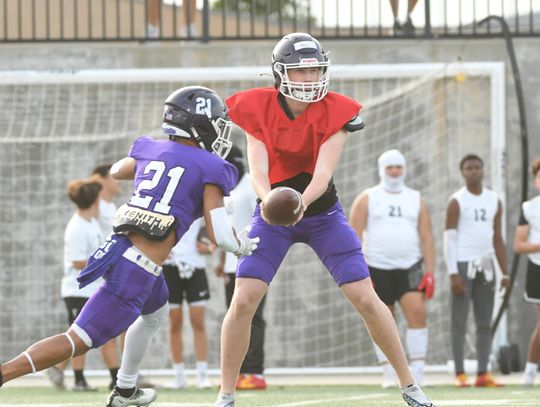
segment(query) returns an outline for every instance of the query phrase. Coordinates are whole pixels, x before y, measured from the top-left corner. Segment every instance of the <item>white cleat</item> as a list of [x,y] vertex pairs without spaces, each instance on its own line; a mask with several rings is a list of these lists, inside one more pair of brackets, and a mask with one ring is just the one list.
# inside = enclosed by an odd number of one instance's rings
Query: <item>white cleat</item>
[[203,378],[198,379],[196,387],[199,389],[211,389],[212,387],[212,385],[208,379],[208,378],[205,377]]
[[401,389],[403,398],[406,402],[408,406],[413,407],[436,407],[434,403],[425,395],[421,388],[417,385],[412,385],[408,387]]
[[234,407],[235,400],[233,395],[226,393],[219,393],[218,396],[217,400],[214,406],[215,407]]
[[115,387],[110,395],[107,401],[106,407],[114,407],[137,406],[148,406],[157,398],[157,394],[156,390],[152,389],[144,388],[143,389],[135,388],[135,392],[131,397],[127,398],[120,395]]
[[171,382],[167,383],[165,386],[166,389],[179,390],[185,389],[187,386],[186,380],[184,379],[179,379],[177,378]]

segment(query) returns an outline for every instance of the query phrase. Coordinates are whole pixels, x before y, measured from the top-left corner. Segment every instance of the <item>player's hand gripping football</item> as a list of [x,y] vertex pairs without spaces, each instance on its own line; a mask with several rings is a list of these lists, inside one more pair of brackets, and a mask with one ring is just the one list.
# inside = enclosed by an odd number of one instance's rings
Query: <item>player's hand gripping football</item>
[[425,291],[426,299],[429,300],[434,296],[435,288],[435,282],[434,277],[432,272],[426,272],[423,277],[422,280],[418,286],[418,290],[421,291]]
[[253,251],[257,249],[257,245],[261,239],[259,237],[255,237],[251,238],[248,235],[250,230],[251,230],[250,226],[245,227],[240,233],[236,235],[237,240],[239,244],[239,248],[233,253],[238,257],[243,256],[247,256],[251,255]]

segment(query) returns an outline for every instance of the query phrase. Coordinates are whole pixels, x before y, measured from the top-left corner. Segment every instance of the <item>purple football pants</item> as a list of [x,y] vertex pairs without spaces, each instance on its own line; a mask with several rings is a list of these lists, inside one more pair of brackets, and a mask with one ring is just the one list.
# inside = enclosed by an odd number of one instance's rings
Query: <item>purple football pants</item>
[[339,286],[348,283],[362,280],[369,277],[369,271],[362,252],[360,240],[346,219],[342,206],[338,202],[325,212],[321,214],[304,218],[296,225],[289,227],[268,225],[261,217],[259,207],[255,211],[251,223],[250,237],[260,236],[260,243],[252,255],[240,258],[237,268],[237,277],[244,277],[260,279],[270,284],[291,245],[299,242],[306,243],[314,250]]
[[[168,300],[168,290],[162,273],[157,276],[123,257],[120,257],[113,267],[103,275],[105,281],[98,291],[89,299],[76,319],[74,323],[86,333],[92,341],[92,347],[97,348],[123,332],[141,315],[151,314],[163,306]],[[114,246],[110,249],[115,250]]]

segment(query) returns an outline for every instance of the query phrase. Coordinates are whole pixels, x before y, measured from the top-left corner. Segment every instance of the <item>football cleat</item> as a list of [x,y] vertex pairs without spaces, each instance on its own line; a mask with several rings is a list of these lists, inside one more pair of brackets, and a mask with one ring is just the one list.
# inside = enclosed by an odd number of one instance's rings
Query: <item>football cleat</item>
[[475,384],[475,387],[503,387],[504,385],[505,384],[497,383],[493,377],[490,373],[485,373],[477,376]]
[[265,390],[267,387],[267,385],[263,375],[253,374],[240,374],[237,380],[236,387],[237,390]]
[[124,397],[119,394],[117,387],[116,386],[108,398],[106,407],[114,407],[137,406],[149,406],[157,397],[157,392],[153,389],[140,389],[136,387],[134,392],[131,397]]
[[55,366],[53,366],[45,371],[46,376],[54,387],[58,390],[65,390],[66,388],[64,382],[64,374],[62,370]]
[[84,380],[79,380],[81,381],[77,381],[72,389],[73,391],[78,392],[92,392],[97,391],[97,388],[89,386],[87,382]]
[[165,385],[165,388],[175,390],[179,390],[184,389],[188,386],[187,385],[185,377],[175,377],[175,379]]
[[212,387],[212,385],[206,376],[204,376],[199,378],[198,377],[196,387],[199,389],[211,389]]
[[218,396],[217,400],[214,406],[215,407],[234,407],[235,400],[233,395],[232,394],[224,393],[219,393]]
[[468,381],[468,376],[464,373],[459,373],[461,374],[457,374],[455,380],[455,387],[462,388],[470,387],[470,385]]
[[411,407],[436,407],[434,403],[429,399],[427,397],[423,392],[419,386],[415,385],[411,385],[409,387],[401,389],[403,398],[407,405]]

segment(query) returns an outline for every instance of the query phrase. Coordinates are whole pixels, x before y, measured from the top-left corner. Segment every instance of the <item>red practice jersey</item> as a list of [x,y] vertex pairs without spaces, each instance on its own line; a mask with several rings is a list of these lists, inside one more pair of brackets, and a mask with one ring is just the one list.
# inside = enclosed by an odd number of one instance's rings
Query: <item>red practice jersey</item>
[[293,120],[289,119],[287,115],[283,110],[278,101],[278,90],[274,88],[256,88],[234,94],[226,100],[231,120],[248,133],[265,144],[269,157],[269,178],[271,185],[295,176],[303,172],[313,175],[320,147],[324,142],[341,129],[358,114],[362,106],[355,100],[335,92],[329,92],[321,101],[311,103],[305,112]]

